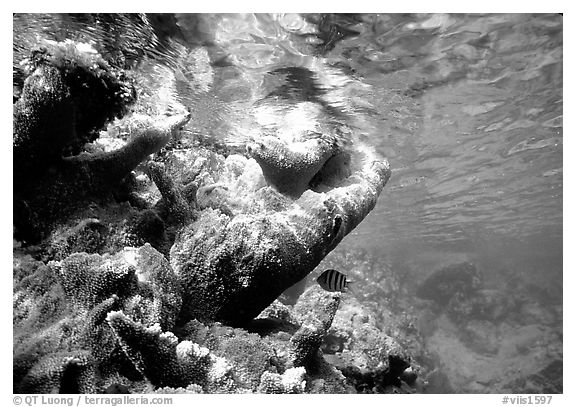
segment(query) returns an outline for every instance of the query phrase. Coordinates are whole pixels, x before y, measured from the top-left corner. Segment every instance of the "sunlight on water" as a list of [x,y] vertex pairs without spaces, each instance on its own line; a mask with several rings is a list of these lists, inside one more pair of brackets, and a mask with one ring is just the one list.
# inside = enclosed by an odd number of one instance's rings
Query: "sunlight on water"
[[[358,234],[385,233],[392,223],[403,222],[389,238],[405,240],[432,237],[431,243],[440,244],[457,240],[473,244],[467,230],[483,227],[504,237],[524,237],[545,232],[559,243],[562,235],[562,150],[562,22],[561,16],[544,16],[529,18],[519,16],[457,16],[394,17],[370,34],[374,40],[367,42],[362,34],[348,46],[360,55],[364,51],[353,46],[363,44],[369,63],[355,67],[376,86],[385,87],[390,83],[413,97],[404,101],[397,91],[395,102],[381,100],[382,125],[379,130],[383,139],[378,148],[391,159],[393,174],[387,192],[369,221],[359,228]],[[408,217],[390,208],[411,206]],[[343,41],[342,54],[348,52]],[[388,97],[383,91],[379,99]]]

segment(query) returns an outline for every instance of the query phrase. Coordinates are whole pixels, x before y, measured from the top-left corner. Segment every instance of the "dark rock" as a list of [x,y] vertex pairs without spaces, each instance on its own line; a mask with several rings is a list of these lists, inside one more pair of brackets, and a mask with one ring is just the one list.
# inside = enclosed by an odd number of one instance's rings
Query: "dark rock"
[[417,290],[417,295],[421,298],[431,300],[442,306],[447,305],[451,298],[458,294],[467,296],[479,289],[481,285],[481,281],[480,276],[474,264],[470,263],[462,263],[449,266],[435,271],[426,278],[419,286]]
[[459,323],[475,319],[489,321],[495,323],[501,322],[507,316],[513,305],[509,297],[505,294],[497,290],[479,290],[473,293],[469,293],[459,292],[454,294],[447,304],[447,314],[454,322]]

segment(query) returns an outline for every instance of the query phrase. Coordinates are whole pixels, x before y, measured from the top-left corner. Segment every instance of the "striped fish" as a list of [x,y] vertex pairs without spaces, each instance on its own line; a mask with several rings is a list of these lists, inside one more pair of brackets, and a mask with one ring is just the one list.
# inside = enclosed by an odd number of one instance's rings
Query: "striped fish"
[[318,284],[324,289],[328,291],[334,292],[336,291],[345,292],[351,282],[352,281],[347,280],[347,276],[339,271],[332,269],[326,269],[317,279]]

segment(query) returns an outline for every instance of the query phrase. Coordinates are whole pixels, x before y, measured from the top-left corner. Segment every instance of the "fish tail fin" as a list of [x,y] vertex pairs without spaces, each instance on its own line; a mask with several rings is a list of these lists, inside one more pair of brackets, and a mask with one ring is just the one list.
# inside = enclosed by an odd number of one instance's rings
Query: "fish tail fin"
[[355,292],[354,286],[355,282],[354,280],[346,280],[346,292],[352,293],[356,293]]

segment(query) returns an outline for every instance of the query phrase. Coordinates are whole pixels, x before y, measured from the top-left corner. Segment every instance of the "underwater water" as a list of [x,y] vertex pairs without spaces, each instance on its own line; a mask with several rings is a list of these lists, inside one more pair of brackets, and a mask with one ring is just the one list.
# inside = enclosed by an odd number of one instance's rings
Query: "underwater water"
[[[347,274],[364,288],[356,292],[376,310],[404,318],[417,333],[397,332],[397,337],[418,338],[414,351],[427,370],[428,392],[562,392],[562,362],[563,34],[562,15],[486,14],[228,15],[111,16],[108,22],[78,15],[14,16],[14,61],[36,40],[35,32],[54,40],[74,39],[89,42],[111,61],[134,70],[140,94],[138,109],[145,113],[170,109],[179,102],[191,110],[192,119],[183,132],[188,141],[241,149],[253,128],[267,119],[247,114],[280,81],[293,82],[286,92],[293,99],[315,102],[315,93],[331,96],[333,109],[346,113],[333,120],[347,122],[351,136],[367,143],[390,162],[393,173],[374,210],[320,265],[314,277],[329,265]],[[447,305],[419,294],[429,277],[444,267],[472,263],[480,279],[478,306],[453,301]],[[306,111],[285,123],[271,123],[275,127],[306,125]],[[166,76],[176,77],[177,87],[165,86]]]

